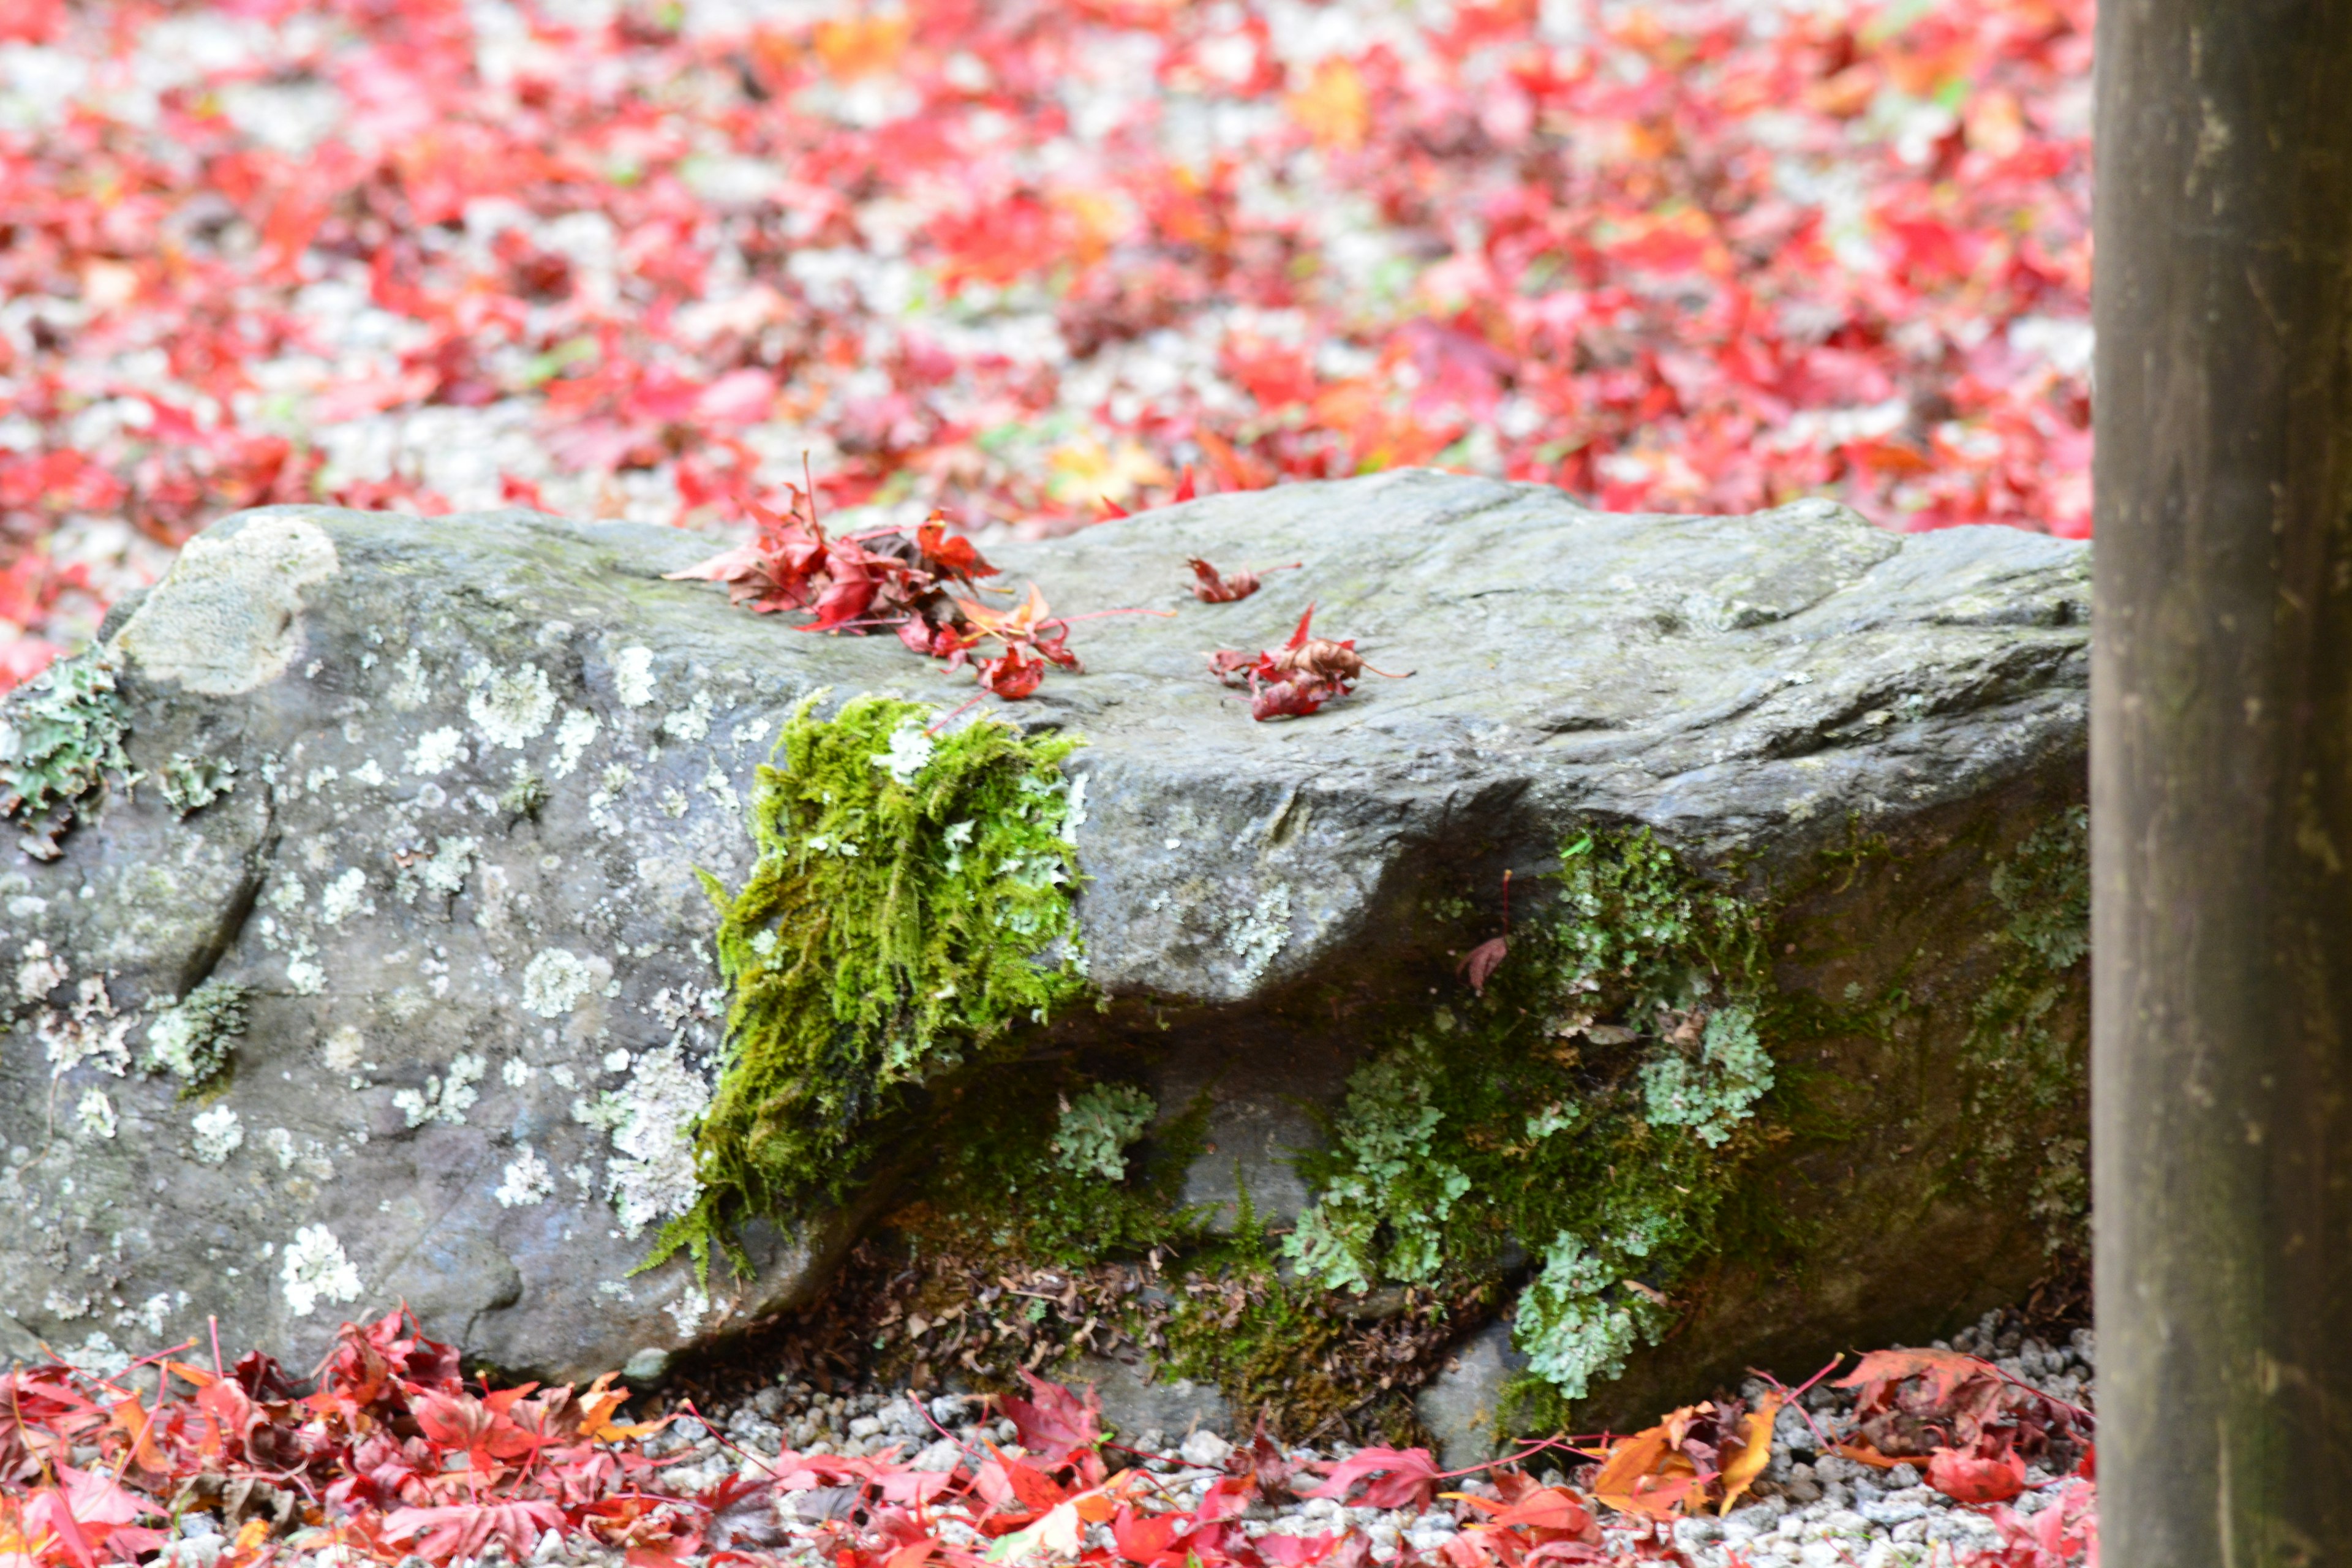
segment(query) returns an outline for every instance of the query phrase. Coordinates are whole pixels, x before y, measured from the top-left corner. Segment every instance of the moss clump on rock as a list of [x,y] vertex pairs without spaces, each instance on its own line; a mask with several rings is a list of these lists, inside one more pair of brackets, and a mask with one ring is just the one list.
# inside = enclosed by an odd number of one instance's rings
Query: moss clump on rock
[[721,1073],[697,1135],[701,1199],[661,1231],[648,1266],[688,1248],[706,1270],[710,1247],[753,1214],[792,1214],[847,1194],[866,1173],[886,1129],[918,1089],[987,1056],[1019,1023],[1037,1021],[1086,992],[1069,896],[1076,871],[1072,836],[1083,812],[1083,789],[1059,769],[1077,742],[1062,737],[1034,739],[992,719],[934,736],[932,710],[907,701],[864,695],[823,720],[803,701],[779,738],[777,764],[761,768],[750,817],[760,858],[747,883],[734,893],[704,878],[723,912],[716,942],[720,970],[733,991]]
[[1520,1248],[1533,1254],[1534,1276],[1518,1299],[1517,1337],[1535,1373],[1570,1401],[1622,1368],[1626,1353],[1664,1324],[1664,1289],[1710,1248],[1719,1211],[1748,1155],[1766,1142],[1755,1112],[1776,1081],[1768,1044],[1772,997],[1765,958],[1771,911],[1697,875],[1643,829],[1579,833],[1562,848],[1557,901],[1548,915],[1524,924],[1483,995],[1436,1010],[1358,1070],[1329,1151],[1306,1163],[1318,1196],[1284,1247],[1303,1276],[1332,1289],[1360,1292],[1380,1282],[1423,1287],[1509,1270]]
[[61,853],[58,842],[84,810],[84,801],[101,788],[107,772],[126,772],[131,765],[122,746],[130,723],[116,687],[114,666],[101,654],[94,651],[57,662],[0,702],[0,818],[26,826],[20,846],[37,859],[52,859]]
[[2047,1250],[2079,1247],[2087,1240],[2087,1145],[2080,1136],[2030,1137],[2063,1111],[2081,1111],[2088,1091],[2080,1042],[2059,1025],[2077,968],[2089,952],[2088,808],[2077,806],[2036,828],[1991,875],[1990,890],[2007,918],[1993,938],[2000,964],[1975,1003],[1962,1061],[1970,1121],[1983,1131],[1970,1151],[1977,1187],[1989,1193],[2008,1185],[2023,1166]]

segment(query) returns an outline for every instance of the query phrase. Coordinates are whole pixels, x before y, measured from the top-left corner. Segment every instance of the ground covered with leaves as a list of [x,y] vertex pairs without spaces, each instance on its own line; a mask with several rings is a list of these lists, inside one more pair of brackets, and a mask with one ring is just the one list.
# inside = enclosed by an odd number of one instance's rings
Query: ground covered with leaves
[[0,687],[17,682],[89,633],[105,601],[156,574],[188,533],[237,506],[311,498],[429,510],[501,504],[728,527],[810,458],[829,511],[909,526],[938,506],[961,525],[1051,533],[1175,495],[1188,469],[1202,492],[1420,462],[1559,484],[1603,507],[1738,510],[1808,493],[1840,496],[1892,527],[1997,521],[2077,534],[2088,530],[2087,122],[2091,0],[1981,0],[1969,5],[1589,0],[912,1],[871,6],[567,0],[12,1],[0,16]]
[[2058,1568],[2097,1560],[2090,1412],[2079,1404],[2092,1349],[2086,1334],[2056,1351],[1988,1319],[1954,1348],[1875,1352],[1832,1383],[1843,1357],[1797,1390],[1759,1376],[1738,1394],[1680,1409],[1640,1434],[1525,1443],[1501,1462],[1446,1471],[1422,1447],[1286,1447],[1265,1434],[1239,1446],[1210,1432],[1108,1434],[1092,1396],[1031,1377],[1025,1396],[834,1392],[808,1380],[747,1385],[722,1409],[677,1395],[626,1413],[627,1389],[485,1385],[462,1377],[457,1355],[397,1311],[369,1325],[347,1324],[315,1376],[299,1384],[257,1352],[226,1365],[217,1348],[188,1342],[132,1363],[18,1366],[0,1381],[0,1563],[25,1568],[154,1562],[180,1568],[257,1568],[263,1563],[572,1563],[635,1568],[729,1561],[874,1568],[1040,1563],[1143,1568],[1535,1568],[1536,1563],[1862,1564],[1865,1568]]

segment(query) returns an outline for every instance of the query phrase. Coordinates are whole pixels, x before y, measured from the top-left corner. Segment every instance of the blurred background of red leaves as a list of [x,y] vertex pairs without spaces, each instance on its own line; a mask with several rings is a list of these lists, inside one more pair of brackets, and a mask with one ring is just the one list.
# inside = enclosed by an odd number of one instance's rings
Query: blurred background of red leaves
[[88,635],[106,600],[158,573],[188,533],[236,507],[311,498],[428,511],[511,503],[707,527],[730,523],[811,454],[828,507],[849,527],[913,521],[940,506],[964,526],[1052,534],[1169,498],[1188,465],[1204,493],[1417,463],[1559,484],[1609,510],[1738,510],[1826,493],[1897,529],[1999,521],[2078,536],[2088,531],[2088,0],[1804,5],[1722,0],[1192,5],[1163,0],[914,0],[896,6],[518,5],[505,0],[0,1],[0,689]]

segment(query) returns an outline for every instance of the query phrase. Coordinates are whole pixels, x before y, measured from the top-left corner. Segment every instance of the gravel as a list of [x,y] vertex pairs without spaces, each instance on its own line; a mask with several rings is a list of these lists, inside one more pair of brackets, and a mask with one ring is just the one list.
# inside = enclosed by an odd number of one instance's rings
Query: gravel
[[[1958,1504],[1928,1488],[1907,1464],[1882,1473],[1819,1450],[1814,1426],[1834,1442],[1852,1414],[1853,1392],[1822,1385],[1804,1398],[1813,1423],[1788,1407],[1776,1426],[1773,1458],[1751,1500],[1725,1517],[1676,1521],[1672,1532],[1696,1568],[1768,1568],[1780,1563],[1860,1568],[1958,1568],[2001,1539],[1985,1510]],[[683,1497],[707,1490],[731,1475],[760,1481],[782,1452],[877,1458],[895,1454],[914,1469],[940,1472],[969,1466],[983,1442],[1017,1455],[1016,1429],[972,1397],[895,1391],[829,1392],[798,1382],[766,1385],[705,1421],[685,1414],[642,1445],[648,1455],[675,1461],[658,1473],[652,1489]],[[1435,1555],[1463,1525],[1451,1502],[1425,1510],[1349,1507],[1329,1499],[1301,1499],[1286,1508],[1254,1504],[1241,1521],[1247,1535],[1315,1536],[1349,1528],[1365,1532],[1376,1563]],[[2088,1330],[2055,1344],[2022,1335],[1994,1313],[1939,1348],[1982,1355],[2027,1384],[2065,1402],[2088,1405],[2095,1345]],[[1234,1445],[1202,1429],[1177,1436],[1155,1431],[1133,1435],[1113,1462],[1137,1463],[1158,1477],[1172,1501],[1192,1508],[1224,1471]],[[777,1493],[774,1550],[819,1563],[816,1547],[842,1500],[820,1489]],[[215,1568],[236,1531],[217,1513],[195,1509],[180,1517],[178,1536],[157,1561],[166,1568]],[[531,1561],[622,1568],[621,1556],[586,1542],[545,1537]],[[290,1561],[320,1568],[356,1568],[341,1548],[312,1546],[324,1532],[301,1530],[289,1541]],[[2029,1468],[2031,1489],[2011,1506],[2027,1516],[2058,1501],[2063,1481]],[[1343,1459],[1355,1450],[1291,1448],[1297,1462]],[[951,1521],[940,1533],[971,1546],[982,1538]],[[1538,1480],[1573,1485],[1579,1479],[1538,1464]],[[453,1568],[487,1568],[502,1559],[494,1552]],[[1492,1489],[1475,1479],[1454,1483],[1473,1493]],[[1759,1382],[1743,1391],[1750,1399],[1767,1391]]]

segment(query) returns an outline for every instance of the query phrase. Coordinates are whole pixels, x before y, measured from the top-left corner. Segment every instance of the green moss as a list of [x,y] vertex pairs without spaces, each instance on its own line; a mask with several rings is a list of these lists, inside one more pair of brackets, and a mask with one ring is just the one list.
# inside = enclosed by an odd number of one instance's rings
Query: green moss
[[61,853],[57,842],[85,811],[88,799],[101,789],[106,773],[128,771],[130,763],[121,745],[130,725],[117,689],[113,665],[97,650],[57,662],[0,700],[0,818],[25,825],[22,847],[36,858],[50,859]]
[[1988,1194],[2024,1185],[2050,1250],[2083,1244],[2088,1214],[2087,1148],[2081,1137],[2053,1130],[2069,1112],[2077,1123],[2087,1096],[2086,1066],[2078,1030],[2066,1026],[2064,1010],[2080,985],[2078,972],[2089,952],[2088,809],[2077,806],[2031,833],[1992,874],[1990,886],[2007,920],[1994,937],[2000,965],[1975,1004],[1962,1059],[1968,1115],[1977,1133],[1968,1152],[1970,1180]]
[[167,1072],[183,1080],[183,1099],[199,1093],[215,1081],[228,1065],[235,1039],[246,1031],[246,1007],[251,990],[244,984],[211,977],[161,1015],[149,1028],[142,1067],[148,1072]]
[[1028,1264],[1082,1269],[1110,1258],[1194,1246],[1202,1239],[1203,1214],[1181,1201],[1185,1172],[1203,1144],[1210,1101],[1205,1092],[1156,1130],[1150,1126],[1159,1110],[1146,1091],[1129,1083],[1090,1083],[1061,1063],[1028,1068],[992,1068],[958,1089],[941,1107],[940,1152],[920,1184],[921,1197],[898,1221],[937,1248]]
[[647,1267],[687,1248],[707,1270],[709,1248],[751,1214],[793,1214],[856,1187],[919,1091],[996,1054],[1016,1024],[1036,1022],[1085,992],[1068,892],[1076,869],[1068,832],[1079,805],[1058,765],[1077,743],[1066,738],[1031,739],[991,719],[935,738],[926,731],[935,714],[913,703],[866,696],[820,720],[805,701],[784,728],[774,765],[761,768],[750,816],[761,857],[748,882],[732,894],[705,877],[723,912],[716,943],[721,973],[733,989],[721,1074],[698,1132],[698,1173],[705,1191],[694,1211],[664,1227]]
[[1765,961],[1770,911],[1701,878],[1643,829],[1578,834],[1561,851],[1559,899],[1549,918],[1524,924],[1483,997],[1391,1045],[1356,1076],[1328,1152],[1304,1164],[1318,1196],[1284,1248],[1306,1278],[1331,1289],[1362,1291],[1374,1283],[1426,1284],[1498,1271],[1520,1246],[1536,1252],[1539,1267],[1518,1301],[1517,1341],[1540,1375],[1566,1400],[1622,1369],[1624,1354],[1663,1325],[1654,1295],[1709,1249],[1718,1211],[1759,1139],[1753,1120],[1776,1079],[1767,1043],[1771,998]]

